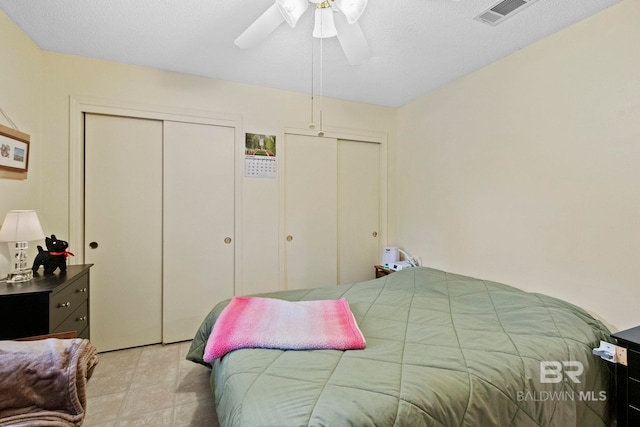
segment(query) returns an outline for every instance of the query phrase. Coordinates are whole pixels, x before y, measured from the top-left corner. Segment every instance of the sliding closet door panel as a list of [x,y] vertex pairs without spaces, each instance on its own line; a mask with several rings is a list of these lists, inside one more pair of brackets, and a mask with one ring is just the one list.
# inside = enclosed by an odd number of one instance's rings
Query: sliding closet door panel
[[379,214],[380,204],[379,200],[380,188],[380,144],[343,140],[338,140],[338,257],[339,261],[338,284],[345,284],[375,278],[373,267],[378,261],[380,255],[379,250]]
[[336,167],[337,139],[286,134],[285,139],[285,228],[286,284],[288,289],[308,288],[335,285],[337,274],[337,174]]
[[91,339],[100,352],[161,342],[162,220],[162,121],[87,114],[85,121],[85,262],[94,264],[91,272],[92,284],[90,299],[91,325]]
[[164,199],[163,342],[173,342],[191,339],[205,316],[217,302],[232,297],[234,290],[234,128],[166,121],[164,131]]

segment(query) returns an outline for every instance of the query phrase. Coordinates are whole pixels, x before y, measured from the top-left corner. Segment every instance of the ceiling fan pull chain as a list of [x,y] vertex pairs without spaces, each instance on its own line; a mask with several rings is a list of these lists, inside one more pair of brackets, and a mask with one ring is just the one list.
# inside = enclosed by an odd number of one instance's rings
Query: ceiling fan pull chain
[[311,50],[311,114],[309,126],[309,129],[315,129],[314,116],[314,39],[315,38],[311,37],[311,43],[312,41]]
[[320,129],[317,136],[324,136],[323,125],[323,38],[320,38],[320,98],[319,117]]

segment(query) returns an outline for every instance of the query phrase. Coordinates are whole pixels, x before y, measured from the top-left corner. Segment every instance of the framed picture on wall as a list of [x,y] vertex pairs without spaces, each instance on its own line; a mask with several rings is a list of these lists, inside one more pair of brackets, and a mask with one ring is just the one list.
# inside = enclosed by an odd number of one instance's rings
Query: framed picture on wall
[[0,169],[21,172],[28,172],[29,150],[30,137],[25,133],[0,125]]

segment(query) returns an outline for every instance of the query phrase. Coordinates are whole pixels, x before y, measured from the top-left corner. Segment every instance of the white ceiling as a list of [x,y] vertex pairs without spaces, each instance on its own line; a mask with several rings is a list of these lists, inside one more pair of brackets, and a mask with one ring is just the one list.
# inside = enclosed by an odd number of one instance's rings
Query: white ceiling
[[[306,93],[311,93],[312,8],[308,9],[294,30],[284,22],[259,46],[250,50],[239,49],[232,43],[258,16],[273,4],[272,0],[0,0],[0,8],[44,50],[66,53]],[[323,41],[322,95],[348,100],[391,107],[397,107],[619,2],[621,0],[539,0],[495,27],[472,19],[498,0],[371,0],[359,22],[374,55],[360,66],[350,66],[335,37]],[[314,40],[316,83],[314,91],[318,94],[319,40]]]

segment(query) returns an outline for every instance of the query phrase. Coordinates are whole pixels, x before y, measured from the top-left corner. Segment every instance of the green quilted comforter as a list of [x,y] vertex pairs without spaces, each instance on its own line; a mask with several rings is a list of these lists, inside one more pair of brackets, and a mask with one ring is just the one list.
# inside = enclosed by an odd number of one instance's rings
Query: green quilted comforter
[[[586,427],[611,425],[610,411],[613,407],[610,366],[591,352],[603,340],[609,340],[609,332],[604,325],[576,306],[549,296],[525,292],[505,285],[421,267],[403,270],[379,279],[343,286],[271,293],[262,296],[294,301],[346,298],[366,339],[366,350],[343,350],[290,351],[259,349],[236,350],[213,362],[211,382],[221,426],[359,426],[573,426]],[[204,321],[194,338],[187,359],[203,364],[202,355],[214,322],[228,301],[217,305]]]

